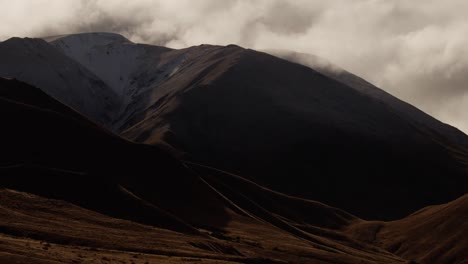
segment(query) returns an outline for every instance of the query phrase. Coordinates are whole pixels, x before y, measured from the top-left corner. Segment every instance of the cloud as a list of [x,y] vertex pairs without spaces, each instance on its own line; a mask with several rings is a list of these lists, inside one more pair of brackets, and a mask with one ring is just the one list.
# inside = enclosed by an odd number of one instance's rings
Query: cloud
[[3,11],[0,21],[0,40],[13,36],[40,36],[89,31],[111,31],[120,33],[135,41],[178,48],[205,43],[226,45],[232,43],[255,49],[281,49],[313,54],[326,59],[370,81],[391,93],[415,105],[438,118],[468,132],[468,18],[466,14],[468,2],[463,0],[444,1],[440,0],[321,0],[140,0],[126,1],[120,0],[0,0]]

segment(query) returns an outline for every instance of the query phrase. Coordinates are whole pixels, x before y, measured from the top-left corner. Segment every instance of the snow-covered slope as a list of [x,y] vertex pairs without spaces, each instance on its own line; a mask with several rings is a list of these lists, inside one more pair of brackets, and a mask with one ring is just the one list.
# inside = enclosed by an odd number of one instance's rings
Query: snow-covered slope
[[138,62],[143,54],[141,49],[135,48],[134,44],[120,35],[107,33],[96,33],[92,34],[81,34],[44,38],[66,55],[78,62],[98,76],[118,94],[120,95],[124,92],[124,88],[129,85],[131,74],[138,68]]
[[110,33],[85,33],[81,34],[66,35],[43,38],[64,54],[82,65],[101,79],[119,95],[123,106],[118,118],[113,126],[114,130],[119,131],[121,126],[125,125],[134,112],[139,111],[152,104],[151,99],[148,95],[148,91],[153,91],[160,86],[160,83],[171,77],[177,70],[180,65],[184,60],[184,52],[182,52],[163,47],[139,44],[136,44],[119,35]]
[[4,77],[15,78],[40,88],[53,97],[68,105],[93,120],[101,124],[106,126],[112,121],[120,106],[118,97],[109,86],[104,83],[101,79],[77,62],[64,55],[52,46],[42,39],[16,38],[12,38],[8,40],[0,43],[0,76]]

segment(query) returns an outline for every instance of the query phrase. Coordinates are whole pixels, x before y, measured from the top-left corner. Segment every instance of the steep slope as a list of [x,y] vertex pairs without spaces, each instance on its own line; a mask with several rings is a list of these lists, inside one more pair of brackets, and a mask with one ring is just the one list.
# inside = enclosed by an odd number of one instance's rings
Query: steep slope
[[121,36],[116,34],[104,33],[94,33],[92,34],[81,34],[44,38],[63,53],[81,64],[97,75],[107,84],[114,89],[117,94],[122,95],[132,80],[132,73],[138,70],[138,67],[146,57],[144,57],[144,48],[133,43]]
[[[0,106],[3,128],[0,133],[2,149],[0,160],[1,182],[2,186],[44,195],[53,198],[64,199],[88,208],[114,216],[125,218],[171,229],[189,231],[194,230],[166,210],[171,210],[196,221],[197,214],[190,215],[194,207],[202,214],[226,221],[227,217],[221,203],[217,203],[196,176],[187,173],[182,164],[157,148],[133,144],[111,134],[76,114],[70,114],[72,110],[58,103],[37,89],[16,81],[1,79],[0,88],[2,97]],[[148,202],[138,196],[149,190],[157,194]],[[158,202],[163,208],[156,206],[151,202]],[[195,195],[199,199],[187,199]],[[152,171],[157,167],[157,172]]]
[[351,75],[315,70],[261,53],[231,45],[226,47],[205,45],[178,50],[135,44],[115,34],[91,33],[56,37],[47,40],[59,50],[92,71],[123,96],[125,106],[113,125],[113,130],[132,140],[154,145],[167,144],[186,159],[248,177],[258,183],[286,193],[323,201],[363,217],[387,219],[401,217],[426,205],[450,201],[467,192],[467,136],[459,131],[440,122],[358,78]]
[[[17,81],[0,79],[0,112],[3,128],[0,132],[1,153],[0,158],[0,209],[0,240],[2,249],[1,260],[30,262],[36,258],[46,263],[57,259],[57,255],[37,251],[37,240],[47,241],[55,254],[64,254],[64,259],[77,249],[94,261],[103,256],[109,256],[111,250],[118,250],[114,254],[127,256],[133,252],[143,252],[161,260],[170,255],[197,258],[208,263],[215,260],[242,263],[357,263],[402,263],[404,260],[374,246],[358,242],[341,234],[339,230],[357,218],[338,209],[318,203],[279,194],[236,176],[193,164],[183,164],[158,148],[129,142],[111,134],[78,115],[49,97],[38,89]],[[96,247],[92,257],[89,249],[77,248],[75,246]],[[110,217],[126,219],[134,222],[116,220]],[[9,191],[4,188],[20,191],[21,193]],[[70,203],[86,208],[78,208]],[[147,244],[140,241],[152,241]]]
[[[181,83],[174,83],[173,80],[177,73],[189,63],[201,59],[209,64],[209,60],[203,59],[204,55],[213,58],[210,52],[217,54],[216,50],[222,48],[205,45],[188,49],[175,50],[163,47],[139,44],[133,43],[119,35],[110,33],[85,33],[43,38],[61,52],[84,66],[102,79],[120,95],[124,106],[113,127],[113,131],[120,132],[143,119],[148,108],[155,107],[155,101],[163,103],[165,98],[179,93],[182,85],[187,84],[183,79]],[[199,71],[205,70],[203,66],[196,69],[192,69],[185,79],[195,78]]]
[[114,113],[119,111],[120,104],[119,99],[109,86],[108,86],[92,73],[75,61],[67,57],[43,40],[39,39],[28,39],[12,38],[0,43],[0,76],[4,77],[13,78],[32,84],[42,89],[48,94],[87,116],[92,120],[106,126],[111,122],[114,117]]
[[[202,49],[207,52],[203,55],[190,57],[176,74],[145,96],[152,98],[152,104],[133,115],[122,135],[137,141],[156,144],[162,139],[185,154],[188,159],[249,177],[259,183],[287,193],[322,201],[350,211],[360,216],[372,218],[394,218],[403,216],[427,204],[449,201],[467,192],[467,181],[465,164],[466,154],[465,150],[439,140],[386,105],[308,68],[281,60],[268,55],[232,46],[228,47],[197,47],[189,49],[188,54],[200,54]],[[453,158],[454,152],[458,155],[458,159]]]
[[114,130],[118,130],[126,116],[130,115],[134,108],[144,107],[149,98],[145,98],[147,90],[153,91],[161,80],[166,78],[176,69],[178,65],[184,58],[177,55],[172,55],[166,56],[166,53],[173,50],[163,47],[138,44],[133,43],[119,35],[110,33],[84,33],[82,34],[77,34],[43,38],[58,50],[71,59],[78,62],[92,72],[102,80],[118,94],[124,107],[119,114],[124,117],[116,118],[117,123],[113,125]]
[[389,94],[363,79],[325,60],[314,55],[283,50],[272,50],[267,52],[269,53],[292,62],[298,63],[311,68],[358,91],[386,104],[399,113],[401,117],[417,124],[421,129],[425,129],[426,132],[432,133],[438,139],[459,147],[468,148],[468,141],[465,134],[452,126],[445,124],[425,113]]
[[468,259],[468,195],[446,204],[428,207],[418,211],[401,220],[386,223],[382,222],[365,222],[359,221],[349,227],[348,231],[353,237],[366,242],[372,242],[379,246],[388,250],[404,258],[414,260],[418,263],[427,263],[458,264],[465,263]]

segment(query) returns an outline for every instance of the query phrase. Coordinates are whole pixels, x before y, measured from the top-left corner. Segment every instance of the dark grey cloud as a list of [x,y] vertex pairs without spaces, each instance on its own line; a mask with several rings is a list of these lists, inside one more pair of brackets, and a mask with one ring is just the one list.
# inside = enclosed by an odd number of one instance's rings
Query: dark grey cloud
[[109,31],[121,33],[135,42],[142,42],[178,48],[205,43],[218,44],[236,44],[257,49],[287,49],[319,56],[363,77],[393,94],[417,106],[440,119],[468,132],[468,18],[466,14],[468,2],[464,0],[355,0],[196,0],[35,0],[0,0],[0,5],[5,11],[0,19],[0,39],[16,36],[40,36],[92,31]]

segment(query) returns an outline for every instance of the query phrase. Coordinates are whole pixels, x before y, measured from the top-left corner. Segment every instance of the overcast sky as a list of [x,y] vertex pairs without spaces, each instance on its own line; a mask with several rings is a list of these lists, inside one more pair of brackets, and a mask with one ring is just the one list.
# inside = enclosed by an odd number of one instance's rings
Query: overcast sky
[[215,44],[234,44],[257,49],[286,49],[320,56],[368,80],[396,96],[413,104],[441,120],[468,132],[468,1],[463,0],[261,0],[0,0],[2,11],[0,18],[0,41],[15,35],[35,37],[77,32],[108,31],[120,33],[134,41],[168,46],[178,48],[204,43]]

